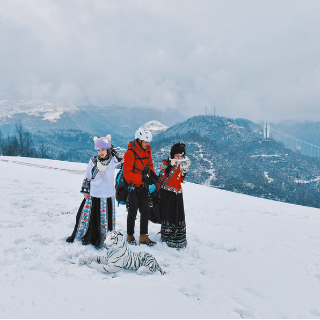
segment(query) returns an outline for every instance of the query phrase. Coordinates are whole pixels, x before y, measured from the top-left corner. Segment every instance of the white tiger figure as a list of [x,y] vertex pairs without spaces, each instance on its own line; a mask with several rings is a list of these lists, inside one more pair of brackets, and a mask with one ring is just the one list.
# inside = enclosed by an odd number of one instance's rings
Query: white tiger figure
[[107,249],[107,254],[104,256],[94,256],[84,257],[79,260],[79,265],[86,265],[99,271],[103,272],[112,273],[117,272],[121,268],[137,270],[137,274],[148,273],[153,273],[159,270],[163,276],[164,273],[165,275],[165,271],[161,269],[154,256],[148,253],[144,252],[140,252],[136,253],[131,251],[127,246],[127,242],[124,237],[120,232],[116,231],[112,231],[107,234],[106,239],[104,243]]

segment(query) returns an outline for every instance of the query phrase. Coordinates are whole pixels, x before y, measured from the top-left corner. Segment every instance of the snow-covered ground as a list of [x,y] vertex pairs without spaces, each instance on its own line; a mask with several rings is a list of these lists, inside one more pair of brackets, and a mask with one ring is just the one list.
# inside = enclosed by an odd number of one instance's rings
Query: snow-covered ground
[[[115,274],[105,274],[78,264],[79,257],[90,255],[101,255],[105,249],[98,250],[90,246],[82,246],[80,242],[69,244],[64,241],[70,235],[74,226],[75,215],[83,196],[79,192],[86,164],[10,157],[0,157],[1,188],[2,208],[0,218],[0,318],[320,318],[320,210],[262,199],[189,183],[184,183],[184,193],[188,246],[185,250],[177,251],[160,242],[159,225],[150,224],[149,231],[150,237],[159,243],[154,247],[139,246],[130,248],[136,251],[146,251],[152,253],[167,273],[162,276],[159,272],[149,275],[139,276],[134,271],[122,270]],[[126,233],[126,216],[125,207],[117,207],[116,228]],[[137,221],[136,236],[138,232],[139,221]]]
[[24,113],[30,115],[41,116],[44,118],[41,120],[47,120],[51,122],[56,122],[64,112],[68,112],[74,110],[78,110],[78,108],[72,104],[58,103],[52,103],[47,101],[39,100],[22,100],[16,101],[0,100],[0,119],[4,117],[11,117],[15,114],[20,113]]

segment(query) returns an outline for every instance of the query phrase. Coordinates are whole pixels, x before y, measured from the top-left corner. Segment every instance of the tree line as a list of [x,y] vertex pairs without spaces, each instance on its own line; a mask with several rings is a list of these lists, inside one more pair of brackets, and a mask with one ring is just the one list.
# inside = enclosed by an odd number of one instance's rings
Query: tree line
[[155,168],[159,168],[160,162],[168,156],[171,145],[177,142],[182,142],[186,144],[187,155],[192,162],[185,181],[200,184],[209,184],[214,187],[230,191],[273,200],[286,202],[306,206],[320,208],[320,183],[317,179],[320,175],[320,162],[318,158],[305,156],[286,148],[283,144],[271,139],[266,142],[259,140],[237,143],[227,143],[211,140],[194,132],[178,135],[155,141],[152,145],[153,151],[153,159]]
[[46,146],[45,146],[44,142],[40,142],[35,147],[34,141],[32,135],[29,131],[25,129],[20,120],[15,125],[14,133],[11,135],[8,134],[5,138],[0,128],[0,154],[4,156],[19,156],[23,157],[44,158],[49,159],[51,158],[48,151]]

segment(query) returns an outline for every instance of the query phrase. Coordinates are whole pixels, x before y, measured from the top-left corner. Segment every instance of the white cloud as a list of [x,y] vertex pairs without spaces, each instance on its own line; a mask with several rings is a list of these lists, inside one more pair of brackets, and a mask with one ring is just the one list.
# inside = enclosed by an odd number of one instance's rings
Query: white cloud
[[1,99],[40,99],[78,104],[89,103],[103,105],[143,106],[164,109],[171,107],[191,115],[203,113],[206,105],[209,112],[213,112],[213,106],[217,106],[217,114],[233,117],[241,117],[256,120],[264,119],[273,121],[285,118],[307,117],[320,119],[319,105],[320,97],[319,83],[320,79],[320,23],[318,17],[320,2],[309,0],[258,0],[212,0],[138,1],[72,0],[65,1],[59,0],[2,0],[0,10],[0,91]]

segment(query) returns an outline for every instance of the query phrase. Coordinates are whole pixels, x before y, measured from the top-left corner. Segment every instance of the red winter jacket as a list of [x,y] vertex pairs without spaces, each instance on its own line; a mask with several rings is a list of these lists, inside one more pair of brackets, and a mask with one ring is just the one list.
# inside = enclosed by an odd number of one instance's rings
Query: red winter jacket
[[[168,191],[171,191],[177,194],[182,193],[182,189],[181,184],[185,178],[182,176],[182,172],[179,164],[177,163],[173,166],[172,166],[170,171],[168,175],[167,176],[164,169],[163,172],[163,183],[162,188]],[[163,160],[161,164],[161,166],[169,166],[170,162],[167,160]]]
[[[123,168],[123,175],[128,184],[135,185],[133,186],[138,187],[144,184],[142,181],[142,172],[146,166],[147,167],[154,172],[155,172],[152,159],[151,152],[151,148],[149,145],[145,150],[138,144],[137,140],[132,140],[128,145],[128,149],[124,155]],[[136,154],[132,151],[130,150],[135,150]],[[141,158],[142,162],[138,159]],[[150,176],[150,171],[149,174]]]

